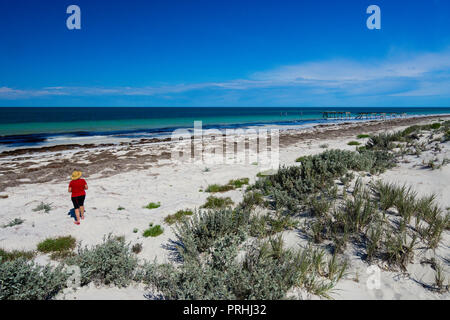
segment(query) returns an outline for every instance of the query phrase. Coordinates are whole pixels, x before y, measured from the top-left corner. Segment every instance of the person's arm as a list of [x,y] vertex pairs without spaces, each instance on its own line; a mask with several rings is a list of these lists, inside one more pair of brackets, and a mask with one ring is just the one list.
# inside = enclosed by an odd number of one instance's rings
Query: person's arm
[[86,182],[84,188],[86,190],[88,190],[88,186]]
[[71,193],[72,191],[71,182],[69,183],[68,192]]

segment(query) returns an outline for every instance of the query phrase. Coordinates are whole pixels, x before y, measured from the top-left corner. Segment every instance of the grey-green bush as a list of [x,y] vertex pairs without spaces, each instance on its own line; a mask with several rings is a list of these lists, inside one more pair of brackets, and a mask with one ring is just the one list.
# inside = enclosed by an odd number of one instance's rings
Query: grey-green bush
[[324,296],[331,290],[344,271],[345,267],[339,266],[335,267],[337,275],[332,275],[334,281],[328,281],[321,279],[320,268],[327,269],[318,253],[309,249],[294,251],[284,249],[281,238],[251,245],[247,248],[245,257],[240,261],[236,260],[238,238],[233,240],[234,236],[227,236],[217,241],[210,248],[211,255],[205,261],[193,260],[185,261],[179,268],[169,264],[158,265],[154,263],[147,264],[144,269],[143,278],[145,283],[162,293],[165,299],[181,299],[208,300],[212,299],[245,300],[251,299],[266,300],[284,299],[289,289],[297,285],[303,287],[316,294]]
[[249,213],[243,210],[221,209],[208,211],[198,211],[188,220],[177,223],[174,228],[175,234],[178,240],[182,245],[178,246],[178,250],[181,256],[185,258],[190,257],[195,257],[200,253],[206,251],[216,240],[225,235],[229,234],[238,236],[243,241],[246,237],[246,235],[249,218]]
[[381,150],[357,152],[342,150],[328,150],[320,154],[301,158],[301,166],[282,167],[275,175],[259,179],[255,184],[254,189],[261,190],[264,194],[273,198],[273,204],[276,209],[286,208],[294,214],[298,206],[306,201],[310,195],[323,190],[328,189],[334,185],[334,180],[345,175],[349,170],[356,171],[368,171],[373,173],[382,172],[386,169],[395,166],[393,156],[386,151]]
[[55,268],[48,266],[41,266],[22,258],[11,261],[0,263],[0,300],[45,300],[53,298],[59,291],[63,289],[68,278],[68,274],[63,271],[61,266]]
[[98,284],[113,284],[120,287],[126,286],[134,279],[138,262],[130,247],[123,238],[108,235],[102,243],[91,248],[79,246],[77,255],[69,258],[64,262],[69,265],[78,265],[81,269],[81,285],[85,285],[91,282]]

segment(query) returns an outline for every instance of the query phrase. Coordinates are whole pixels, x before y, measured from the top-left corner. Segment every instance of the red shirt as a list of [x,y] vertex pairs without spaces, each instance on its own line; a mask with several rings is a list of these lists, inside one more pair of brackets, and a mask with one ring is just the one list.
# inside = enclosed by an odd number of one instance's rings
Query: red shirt
[[72,180],[69,184],[69,188],[72,188],[72,197],[76,197],[86,195],[85,189],[85,185],[87,185],[86,181],[83,179],[78,179],[76,180]]

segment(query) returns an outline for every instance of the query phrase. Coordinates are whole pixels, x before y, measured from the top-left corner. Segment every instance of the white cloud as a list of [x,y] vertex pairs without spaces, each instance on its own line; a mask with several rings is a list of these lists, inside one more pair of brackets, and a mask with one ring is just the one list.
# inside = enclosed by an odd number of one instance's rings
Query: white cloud
[[221,82],[212,82],[136,87],[66,87],[60,86],[35,89],[17,89],[4,86],[0,88],[0,99],[19,99],[62,95],[71,96],[160,96],[173,97],[181,93],[199,90],[220,91],[234,91],[242,95],[253,90],[284,88],[295,88],[285,95],[293,95],[298,94],[309,95],[308,99],[315,96],[331,95],[339,95],[347,97],[365,95],[386,95],[399,97],[416,96],[449,96],[450,74],[450,49],[441,52],[399,56],[386,58],[381,60],[360,61],[340,59],[333,59],[325,61],[307,62],[252,74],[246,79],[238,79]]
[[277,83],[302,81],[311,82],[323,81],[328,82],[353,81],[364,81],[377,80],[389,78],[416,78],[425,75],[426,73],[450,69],[450,50],[447,50],[439,53],[428,53],[411,56],[405,56],[387,59],[382,61],[370,61],[363,62],[348,60],[332,60],[317,62],[308,62],[291,66],[285,66],[271,71],[256,73],[250,77],[256,80],[271,81]]

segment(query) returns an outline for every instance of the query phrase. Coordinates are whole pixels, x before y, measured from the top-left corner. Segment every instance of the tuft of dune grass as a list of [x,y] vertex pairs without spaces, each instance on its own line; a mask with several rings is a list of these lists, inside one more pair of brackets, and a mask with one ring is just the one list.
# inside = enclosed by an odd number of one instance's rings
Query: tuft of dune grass
[[51,203],[46,203],[42,202],[32,210],[35,212],[44,211],[45,213],[49,213],[52,210]]
[[62,255],[68,251],[75,249],[76,244],[76,240],[74,237],[70,236],[64,236],[66,237],[48,238],[41,242],[37,245],[37,249],[39,252],[46,253],[54,253],[56,252]]
[[18,225],[20,225],[26,220],[24,220],[20,218],[16,218],[12,220],[8,223],[2,226],[2,228],[6,228],[11,227]]
[[155,202],[151,202],[145,206],[144,207],[144,208],[149,209],[155,209],[160,207],[161,206],[160,202],[154,203]]
[[180,210],[175,213],[176,214],[168,215],[164,220],[165,222],[170,225],[183,220],[186,216],[190,216],[193,215],[193,211],[189,209],[185,209],[187,210]]
[[226,192],[234,189],[235,188],[231,185],[227,185],[211,184],[213,185],[209,185],[205,190],[205,192],[212,193]]
[[160,235],[164,232],[164,229],[159,225],[152,226],[154,225],[152,224],[150,224],[150,228],[144,230],[143,235],[145,237],[156,237]]
[[29,260],[33,259],[35,255],[35,251],[24,251],[18,250],[8,251],[0,248],[0,263],[2,263],[6,261],[12,261],[21,258],[25,258],[23,259]]
[[218,209],[222,208],[231,207],[234,203],[231,199],[230,197],[223,198],[211,196],[208,196],[206,203],[200,208],[211,209]]
[[212,193],[226,192],[232,190],[241,188],[245,185],[249,185],[249,178],[241,178],[239,179],[231,180],[225,185],[214,184],[210,185],[206,188],[205,192]]

